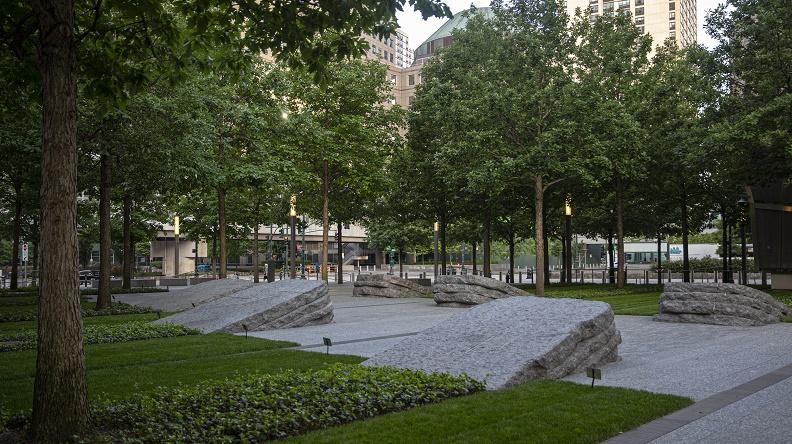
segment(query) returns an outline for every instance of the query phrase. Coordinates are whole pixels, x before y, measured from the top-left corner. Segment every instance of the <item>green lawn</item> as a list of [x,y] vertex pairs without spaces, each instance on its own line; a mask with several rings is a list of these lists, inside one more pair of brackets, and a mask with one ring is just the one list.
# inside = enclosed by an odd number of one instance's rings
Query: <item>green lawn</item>
[[[615,285],[607,284],[552,284],[545,287],[546,296],[602,301],[610,304],[617,315],[656,315],[659,309],[658,305],[663,286],[658,285],[650,285],[628,284],[622,289],[618,289]],[[792,307],[792,290],[771,290],[767,288],[754,287],[769,294]],[[534,289],[534,285],[524,284],[516,284],[515,286],[532,293]]]
[[[545,287],[545,292],[547,296],[601,301],[609,303],[617,315],[657,315],[659,298],[663,287],[656,285],[628,285],[619,290],[615,285],[604,284],[553,284]],[[534,285],[519,284],[515,286],[530,292],[534,292]]]
[[[122,343],[88,345],[85,350],[88,372],[89,396],[94,400],[103,398],[120,399],[135,393],[152,391],[158,386],[173,386],[181,384],[193,384],[199,381],[223,379],[232,375],[253,372],[273,373],[288,369],[305,369],[322,367],[332,363],[357,363],[364,359],[353,356],[326,355],[319,353],[283,349],[294,344],[223,334],[204,335],[145,340]],[[29,410],[32,402],[33,381],[35,372],[35,350],[0,353],[0,372],[3,376],[3,383],[0,387],[0,399],[9,411]]]
[[[146,313],[142,314],[134,314],[116,315],[100,316],[84,317],[83,320],[84,325],[113,324],[134,321],[152,321],[158,319],[157,313]],[[20,330],[35,329],[37,324],[36,321],[20,321],[18,322],[0,322],[0,335]],[[159,316],[164,317],[171,313],[163,312]]]
[[312,443],[344,443],[351,442],[382,443],[426,443],[515,442],[538,443],[596,443],[691,404],[691,399],[620,388],[594,387],[559,381],[535,381],[503,390],[480,393],[377,417],[311,433],[293,438],[289,442]]

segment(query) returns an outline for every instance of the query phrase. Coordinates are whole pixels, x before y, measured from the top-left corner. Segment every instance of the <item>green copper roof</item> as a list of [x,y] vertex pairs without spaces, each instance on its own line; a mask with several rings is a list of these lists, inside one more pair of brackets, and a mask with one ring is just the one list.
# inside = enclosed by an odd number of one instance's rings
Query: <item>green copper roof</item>
[[459,12],[452,18],[447,21],[420,45],[419,45],[415,51],[415,59],[427,56],[427,43],[440,39],[451,36],[452,32],[457,29],[464,28],[467,24],[469,17],[473,14],[483,14],[488,19],[494,17],[494,13],[490,7],[484,7],[480,8],[473,8]]

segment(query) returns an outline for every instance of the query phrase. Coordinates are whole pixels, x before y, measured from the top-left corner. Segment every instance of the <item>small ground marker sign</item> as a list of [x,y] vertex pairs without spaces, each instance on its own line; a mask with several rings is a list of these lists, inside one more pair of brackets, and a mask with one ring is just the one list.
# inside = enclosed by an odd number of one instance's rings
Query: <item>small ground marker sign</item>
[[595,380],[601,380],[602,376],[601,369],[590,367],[586,369],[586,376],[592,378],[592,385],[590,386],[594,387],[594,384]]
[[330,338],[326,337],[323,337],[323,342],[326,347],[327,347],[326,352],[326,354],[329,354],[329,347],[333,346],[332,345],[332,342]]

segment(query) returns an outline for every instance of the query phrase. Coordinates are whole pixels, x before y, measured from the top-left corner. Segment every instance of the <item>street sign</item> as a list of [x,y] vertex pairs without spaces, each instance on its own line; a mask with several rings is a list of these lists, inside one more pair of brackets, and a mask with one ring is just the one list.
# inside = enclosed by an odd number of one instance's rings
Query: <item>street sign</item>
[[22,259],[20,259],[24,262],[27,262],[28,260],[28,245],[27,243],[23,243],[22,248]]

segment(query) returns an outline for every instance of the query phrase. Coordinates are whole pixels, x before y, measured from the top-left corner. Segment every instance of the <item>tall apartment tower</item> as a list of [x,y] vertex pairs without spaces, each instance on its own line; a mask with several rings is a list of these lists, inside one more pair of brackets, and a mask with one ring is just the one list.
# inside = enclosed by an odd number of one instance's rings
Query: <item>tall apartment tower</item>
[[697,41],[697,22],[696,18],[697,0],[567,0],[567,7],[570,15],[574,15],[576,9],[580,8],[583,12],[588,8],[591,20],[599,16],[610,15],[620,11],[629,11],[632,15],[637,26],[643,31],[651,35],[655,46],[663,44],[667,38],[673,39],[681,46],[695,45]]
[[404,68],[411,66],[413,62],[413,55],[408,46],[408,36],[400,30],[398,30],[385,39],[367,34],[363,36],[370,45],[369,49],[365,52],[368,59],[377,60],[389,66]]

